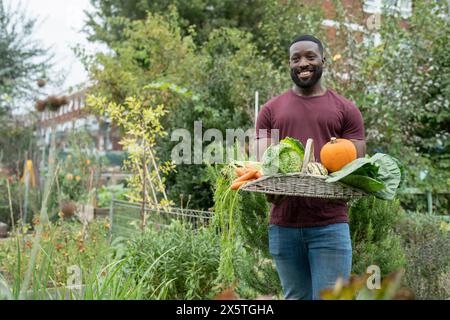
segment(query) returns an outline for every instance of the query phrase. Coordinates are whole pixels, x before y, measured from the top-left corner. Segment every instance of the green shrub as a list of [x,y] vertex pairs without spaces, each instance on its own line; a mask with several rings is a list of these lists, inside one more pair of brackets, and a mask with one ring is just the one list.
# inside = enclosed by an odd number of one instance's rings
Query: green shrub
[[441,227],[441,220],[436,216],[414,213],[410,213],[401,220],[398,229],[398,231],[402,238],[402,243],[406,253],[405,284],[414,292],[416,299],[446,299],[450,298],[449,284],[447,283],[450,276],[450,235],[449,231]]
[[[144,298],[149,299],[211,299],[214,294],[214,280],[216,279],[220,256],[219,239],[212,228],[205,227],[195,230],[188,224],[173,220],[171,224],[158,230],[157,228],[148,228],[144,234],[130,241],[124,270],[138,282],[144,278]],[[151,272],[143,272],[155,262]]]
[[259,296],[264,295],[278,296],[282,298],[282,289],[278,274],[275,267],[273,259],[267,257],[264,252],[256,248],[252,250],[248,248],[239,252],[233,261],[234,267],[238,281],[236,291],[239,297],[246,299],[254,299]]
[[123,184],[118,184],[116,185],[106,186],[102,186],[98,191],[97,198],[98,196],[98,201],[97,203],[98,207],[109,207],[113,196],[117,200],[127,200],[126,196],[127,188],[125,188]]
[[373,265],[379,266],[382,274],[384,276],[404,266],[405,262],[405,255],[401,245],[401,240],[399,235],[394,232],[394,228],[402,213],[398,200],[388,201],[378,199],[374,197],[364,197],[353,203],[349,211],[350,229],[353,248],[353,259],[352,272],[358,274],[365,274],[368,266]]

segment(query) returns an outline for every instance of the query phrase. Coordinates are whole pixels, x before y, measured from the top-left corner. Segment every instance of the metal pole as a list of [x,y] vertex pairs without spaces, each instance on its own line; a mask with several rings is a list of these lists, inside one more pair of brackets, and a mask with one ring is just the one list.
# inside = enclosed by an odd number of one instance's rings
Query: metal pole
[[109,232],[108,234],[109,240],[111,243],[112,233],[113,223],[114,205],[114,194],[112,194],[111,202],[110,202],[109,219]]
[[13,209],[12,202],[10,186],[9,179],[7,176],[6,180],[7,184],[8,197],[9,201],[9,205],[11,217],[11,222],[13,233],[15,233],[15,225]]
[[255,117],[254,121],[255,129],[256,131],[257,115],[258,117],[259,107],[259,92],[257,91],[255,91]]
[[25,186],[24,205],[24,219],[23,224],[26,224],[27,222],[28,203],[29,201],[29,187],[30,173],[26,164],[27,159],[26,161],[25,159]]
[[45,167],[46,147],[46,143],[45,139],[46,135],[45,129],[43,129],[44,133],[43,132],[42,145],[42,152],[40,165],[39,174],[39,184],[40,190],[43,190],[44,188],[45,177],[44,176]]
[[427,190],[427,202],[428,214],[431,215],[433,214],[432,205],[432,192],[429,190]]

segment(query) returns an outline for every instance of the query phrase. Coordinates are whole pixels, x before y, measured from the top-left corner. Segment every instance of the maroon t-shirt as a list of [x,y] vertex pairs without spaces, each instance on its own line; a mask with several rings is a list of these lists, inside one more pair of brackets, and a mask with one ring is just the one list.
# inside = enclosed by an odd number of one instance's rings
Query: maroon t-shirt
[[[297,95],[291,89],[284,93],[269,100],[262,108],[258,116],[256,128],[257,130],[256,139],[271,137],[271,129],[279,129],[279,140],[288,137],[292,137],[297,139],[305,145],[308,138],[312,138],[314,142],[314,153],[316,161],[320,161],[320,151],[323,145],[330,141],[331,137],[350,139],[365,140],[364,125],[361,113],[354,103],[338,94],[329,88],[324,95],[307,97]],[[348,222],[348,209],[346,203],[342,201],[303,197],[288,196],[279,205],[272,205],[270,216],[270,223],[287,227],[305,227],[326,225],[335,223]]]

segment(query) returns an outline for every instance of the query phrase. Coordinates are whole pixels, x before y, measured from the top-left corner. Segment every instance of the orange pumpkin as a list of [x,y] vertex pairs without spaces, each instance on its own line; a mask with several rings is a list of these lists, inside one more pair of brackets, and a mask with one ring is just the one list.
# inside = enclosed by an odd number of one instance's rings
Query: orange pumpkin
[[320,154],[320,158],[321,162],[326,168],[330,172],[334,172],[339,170],[343,167],[357,158],[357,153],[356,148],[353,143],[349,140],[345,139],[339,139],[332,137],[330,141],[321,148]]

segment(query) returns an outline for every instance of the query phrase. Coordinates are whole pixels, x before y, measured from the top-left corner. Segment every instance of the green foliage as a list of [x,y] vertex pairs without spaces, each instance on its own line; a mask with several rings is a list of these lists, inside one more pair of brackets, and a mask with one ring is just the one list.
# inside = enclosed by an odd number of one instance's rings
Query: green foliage
[[417,299],[448,299],[450,295],[448,284],[450,273],[450,233],[448,227],[438,217],[417,213],[410,213],[402,218],[397,229],[402,238],[402,245],[405,249],[406,256],[405,277],[405,283],[414,293]]
[[[108,247],[107,238],[108,230],[103,221],[94,221],[85,227],[75,219],[69,222],[63,221],[44,225],[41,236],[38,240],[35,232],[26,233],[30,226],[26,226],[7,240],[0,242],[0,271],[8,282],[13,283],[23,281],[27,267],[31,262],[31,257],[34,243],[38,241],[39,250],[35,262],[35,268],[28,289],[32,289],[37,286],[42,288],[63,286],[67,284],[68,272],[67,267],[77,265],[88,275],[93,266],[100,265],[106,262],[108,257],[107,252]],[[41,222],[36,218],[32,227],[36,228]]]
[[233,166],[227,165],[223,166],[209,167],[209,177],[214,183],[214,214],[213,225],[219,230],[221,239],[220,246],[220,264],[216,281],[226,287],[237,281],[237,290],[242,297],[254,298],[260,295],[272,294],[277,296],[282,290],[276,270],[272,262],[268,247],[268,230],[269,206],[263,194],[236,191],[230,190],[231,181],[235,179]]
[[230,189],[231,182],[235,176],[231,166],[217,166],[213,175],[216,177],[214,188],[214,208],[213,224],[219,232],[220,236],[220,262],[218,272],[217,282],[222,284],[226,287],[230,286],[235,281],[236,276],[233,264],[233,259],[236,254],[238,247],[239,211],[239,193]]
[[[256,247],[253,248],[249,247],[240,251],[233,261],[238,281],[238,285],[236,291],[241,298],[250,299],[254,299],[262,295],[268,295],[280,298],[282,297],[282,289],[278,273],[277,273],[273,259],[267,257],[265,253]],[[263,250],[267,251],[268,247]]]
[[198,32],[195,38],[197,43],[201,43],[206,40],[209,34],[215,29],[222,27],[232,27],[241,28],[252,33],[256,30],[261,19],[262,14],[265,10],[267,0],[256,0],[246,1],[238,6],[234,0],[198,0],[194,1],[168,0],[151,1],[143,0],[121,1],[91,0],[92,5],[96,9],[94,13],[88,15],[88,25],[90,29],[91,39],[99,40],[108,43],[115,40],[120,40],[122,36],[122,29],[112,22],[117,19],[127,18],[133,20],[144,20],[148,11],[164,15],[170,12],[171,7],[176,7],[179,13],[180,24],[184,33],[188,33],[190,28],[194,27]]
[[[48,216],[54,220],[58,220],[58,214],[65,203],[72,203],[85,204],[94,203],[94,199],[98,176],[102,166],[107,162],[104,156],[100,156],[93,147],[94,140],[85,129],[72,130],[68,136],[65,152],[60,152],[56,160],[57,164],[56,167],[55,180],[51,187],[47,208]],[[33,206],[33,211],[36,215],[40,208],[34,208],[40,205],[40,199],[35,199],[29,203]],[[48,168],[40,173],[45,175]]]
[[240,192],[239,207],[240,214],[239,217],[239,231],[243,241],[244,248],[251,250],[260,250],[264,258],[270,258],[268,237],[268,227],[270,206],[266,199],[264,194],[248,192]]
[[[286,76],[286,79],[289,79],[287,64],[289,60],[289,44],[297,35],[304,34],[313,34],[320,38],[325,39],[325,31],[322,27],[321,24],[325,17],[320,5],[311,2],[291,0],[284,1],[268,0],[265,5],[265,9],[256,31],[255,41],[262,56],[271,61],[276,67],[281,69]],[[268,76],[267,79],[272,79]]]
[[[280,76],[270,62],[255,58],[258,54],[258,50],[254,44],[251,35],[240,30],[229,28],[218,29],[210,33],[207,40],[200,49],[192,41],[191,34],[183,37],[177,12],[172,9],[168,15],[149,14],[145,20],[139,21],[119,20],[124,28],[124,38],[112,45],[113,53],[108,55],[98,55],[90,66],[91,74],[97,81],[97,85],[91,90],[94,94],[103,96],[122,104],[127,95],[142,95],[142,86],[157,82],[168,83],[184,88],[195,94],[190,97],[184,96],[170,90],[159,88],[153,91],[156,102],[166,105],[167,114],[160,120],[166,128],[187,129],[192,135],[194,122],[201,119],[204,132],[210,128],[219,129],[225,137],[225,130],[231,128],[252,128],[254,104],[254,92],[258,89],[261,100],[267,100],[282,88],[283,84]],[[181,168],[167,177],[168,195],[171,200],[178,203],[182,196],[191,198],[190,205],[207,210],[212,204],[209,186],[205,178],[205,167],[200,165],[189,165]],[[170,161],[171,151],[175,144],[169,137],[162,137],[157,146],[162,161]],[[265,77],[271,77],[272,83],[268,84]]]
[[239,222],[238,226],[239,238],[242,243],[241,249],[235,257],[233,263],[238,281],[238,286],[237,291],[241,297],[253,299],[261,295],[281,295],[282,290],[280,280],[273,261],[269,251],[269,246],[268,231],[270,206],[264,194],[247,192],[239,192]]
[[93,147],[94,141],[87,131],[83,130],[72,130],[68,138],[67,152],[58,163],[58,182],[56,185],[56,190],[59,195],[61,201],[65,201],[70,200],[82,203],[87,203],[93,192],[95,187],[94,180],[100,169],[101,164],[105,161],[96,154]]
[[91,76],[97,80],[93,92],[117,103],[123,103],[127,96],[138,95],[146,85],[156,82],[170,82],[181,85],[196,77],[192,66],[199,64],[194,54],[195,47],[190,36],[182,36],[176,11],[172,10],[169,16],[164,17],[160,15],[149,13],[148,17],[143,20],[133,21],[123,18],[112,21],[122,26],[123,38],[110,44],[112,52],[105,54],[99,54],[89,59],[85,57]]
[[[163,137],[167,135],[162,126],[160,119],[167,112],[162,104],[154,105],[154,98],[148,94],[139,97],[133,96],[125,98],[125,104],[120,104],[113,102],[109,102],[103,97],[89,96],[86,103],[100,112],[104,112],[108,114],[112,121],[116,122],[118,126],[124,130],[125,135],[120,142],[128,153],[128,159],[124,161],[125,169],[129,170],[134,174],[127,180],[130,191],[127,195],[132,201],[157,204],[167,204],[169,203],[165,193],[164,179],[161,175],[166,174],[175,167],[170,161],[160,163],[159,159],[154,150],[156,143],[157,137]],[[160,200],[161,194],[164,198]]]
[[[147,299],[211,299],[215,292],[213,281],[216,277],[220,259],[219,240],[213,228],[203,227],[195,230],[188,224],[174,220],[170,225],[161,229],[152,227],[147,229],[144,234],[130,241],[127,251],[127,259],[123,270],[136,281],[144,281],[143,295]],[[145,273],[146,267],[155,263],[152,272]]]
[[356,274],[365,274],[368,266],[372,265],[376,265],[380,267],[382,275],[386,275],[404,266],[405,262],[405,255],[401,243],[400,236],[394,232],[394,228],[398,221],[402,212],[398,199],[391,201],[381,200],[373,197],[363,197],[352,204],[349,211],[349,218],[350,230],[353,247],[353,261],[352,272]]
[[[444,190],[448,187],[449,171],[448,146],[449,92],[450,88],[449,83],[450,62],[448,52],[448,5],[437,1],[431,5],[428,1],[415,1],[413,13],[408,20],[408,28],[399,28],[399,18],[394,16],[383,16],[380,31],[382,42],[378,47],[370,47],[363,64],[364,71],[360,77],[367,83],[363,93],[365,97],[361,102],[361,107],[368,130],[368,139],[369,150],[374,149],[382,150],[402,160],[405,165],[407,186],[423,188],[430,185],[435,190]],[[425,169],[429,172],[426,180],[422,181],[418,175]]]
[[[23,105],[24,101],[30,101],[32,97],[37,91],[36,80],[45,76],[47,70],[50,66],[50,55],[40,42],[33,39],[37,24],[37,18],[28,16],[24,6],[0,0],[0,57],[0,114],[0,172],[4,167],[10,176],[21,177],[23,164],[28,159],[35,159],[33,152],[35,145],[33,133],[37,128],[28,122],[33,122],[33,116],[23,116],[23,120],[19,120],[13,115],[13,111]],[[5,189],[0,185],[1,192],[6,201],[3,202],[0,195],[0,206],[8,205]],[[21,200],[20,195],[13,199],[14,204]],[[15,189],[16,194],[21,192],[20,188]],[[15,210],[16,214],[20,210]]]
[[[321,7],[296,1],[256,1],[244,6],[237,6],[231,1],[196,1],[191,3],[164,1],[153,3],[138,0],[125,3],[121,1],[93,1],[99,23],[90,22],[95,39],[105,40],[114,54],[99,57],[94,61],[102,67],[90,69],[103,92],[120,101],[135,88],[160,78],[170,79],[179,85],[198,91],[201,103],[178,101],[169,112],[167,122],[171,127],[192,129],[193,120],[202,119],[206,128],[245,128],[251,125],[253,92],[259,90],[261,101],[266,101],[290,84],[286,65],[289,43],[295,35],[302,33],[314,34],[323,40],[326,59],[324,78],[325,84],[356,103],[361,110],[365,121],[368,153],[383,152],[401,159],[405,166],[406,186],[425,188],[431,185],[434,190],[445,190],[449,179],[448,138],[448,59],[448,8],[444,2],[430,4],[426,1],[415,1],[412,16],[401,23],[399,15],[383,14],[379,30],[356,30],[347,27],[349,23],[357,23],[365,27],[363,12],[349,10],[339,1],[333,1],[336,36],[332,40],[328,36],[330,29],[321,25],[326,15]],[[210,193],[204,192],[203,169],[191,166],[183,177],[171,176],[168,188],[173,188],[172,199],[179,199],[181,194],[192,194],[192,204],[209,203]],[[375,31],[380,33],[382,41],[380,45],[374,44]],[[418,175],[425,169],[429,175],[422,181]],[[166,62],[160,60],[161,52],[168,58]],[[170,67],[171,61],[175,61],[176,68]],[[152,14],[147,17],[145,10],[149,10]],[[407,23],[408,29],[398,26]],[[174,146],[169,143],[161,148]],[[163,151],[167,159],[169,151]],[[202,185],[201,191],[194,187]]]
[[[107,241],[108,225],[101,221],[95,221],[84,227],[75,221],[62,221],[55,224],[46,225],[41,239],[37,240],[35,234],[20,233],[9,239],[0,243],[0,299],[21,299],[46,300],[50,299],[91,300],[110,300],[143,299],[143,281],[137,282],[124,271],[125,259],[114,257]],[[21,292],[21,287],[24,280],[24,274],[30,259],[32,248],[32,241],[38,241],[38,254],[29,286]],[[80,270],[80,283],[71,283],[70,279],[77,275],[72,272],[74,267]],[[145,273],[151,272],[154,265],[146,266]]]
[[[6,177],[0,178],[0,221],[12,227],[12,218],[16,224],[19,220],[23,220],[24,208],[24,196],[25,190],[24,185],[17,177],[13,176],[9,178],[9,193]],[[40,193],[37,188],[30,188],[29,194],[28,213],[39,212]],[[11,218],[10,200],[14,217]],[[31,220],[31,214],[28,214],[27,220]]]
[[26,126],[15,119],[9,110],[3,110],[0,104],[0,167],[6,168],[11,174],[20,175],[22,171],[25,160],[30,159],[33,155],[31,150],[35,147],[35,142],[33,139],[33,133],[36,128],[33,126]]
[[5,107],[8,109],[14,105],[22,98],[28,98],[38,90],[34,81],[41,77],[45,76],[46,71],[50,66],[49,59],[50,55],[42,45],[43,44],[32,38],[36,28],[37,19],[27,16],[24,7],[19,5],[13,8],[12,4],[6,5],[5,1],[0,0],[0,34],[2,34],[0,41],[0,55],[2,58],[0,62],[0,119]]
[[127,195],[128,191],[126,187],[125,188],[123,184],[119,184],[117,185],[103,186],[98,190],[97,197],[98,201],[97,202],[97,206],[100,207],[109,207],[113,197],[114,197],[115,200],[123,200],[123,201],[127,200],[126,193]]

